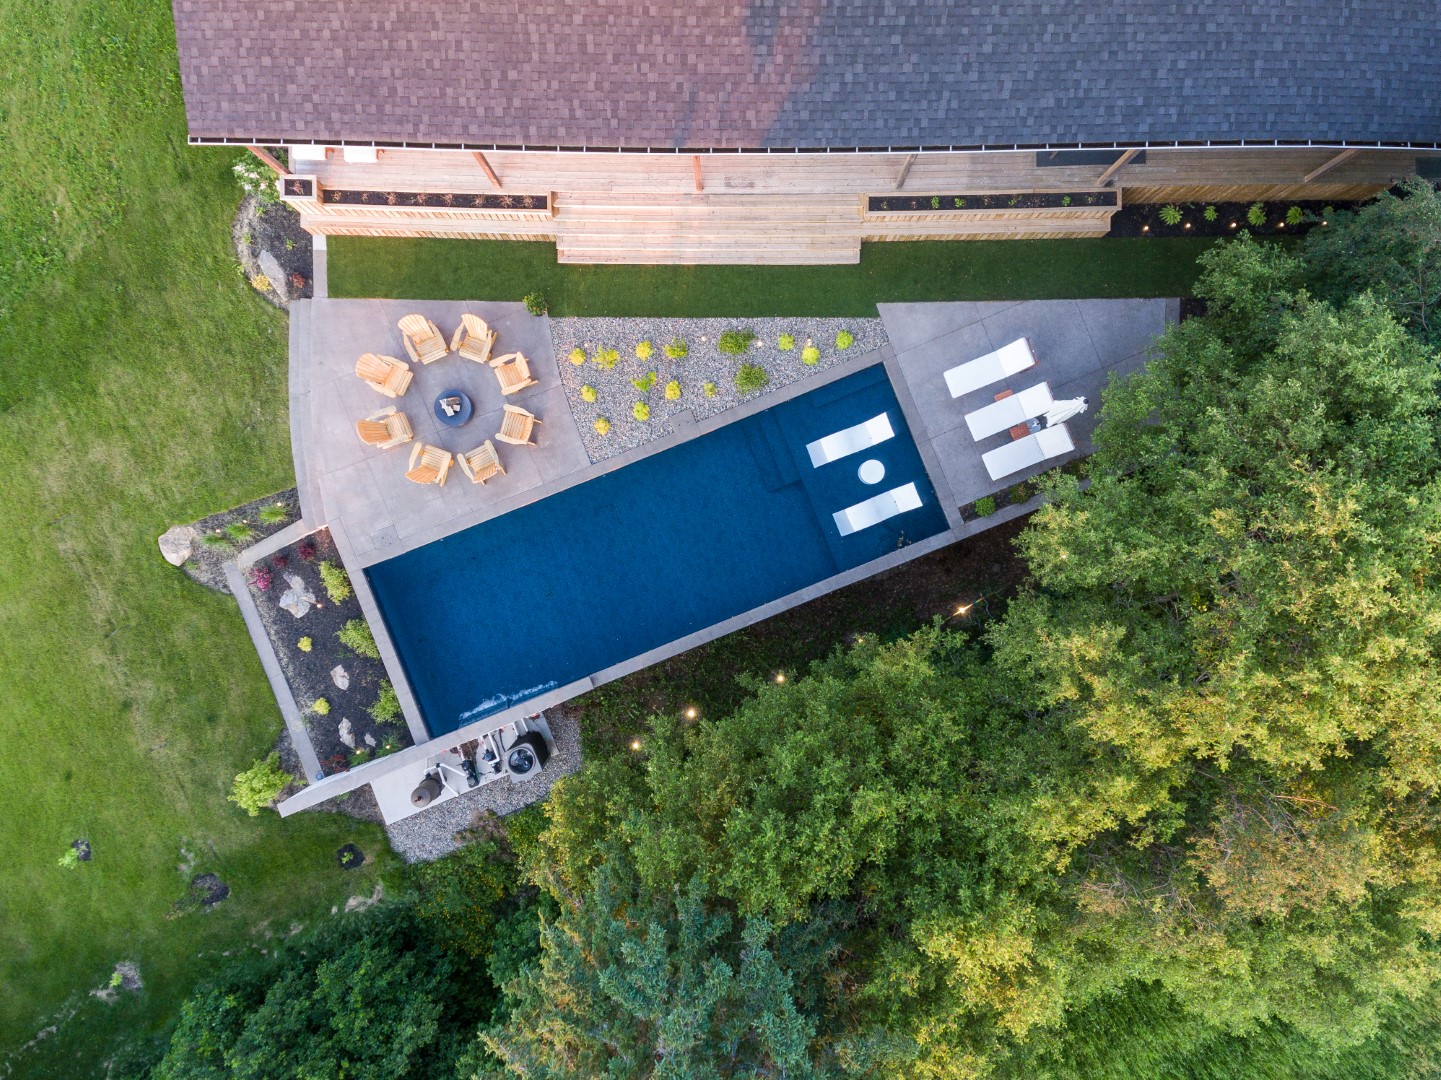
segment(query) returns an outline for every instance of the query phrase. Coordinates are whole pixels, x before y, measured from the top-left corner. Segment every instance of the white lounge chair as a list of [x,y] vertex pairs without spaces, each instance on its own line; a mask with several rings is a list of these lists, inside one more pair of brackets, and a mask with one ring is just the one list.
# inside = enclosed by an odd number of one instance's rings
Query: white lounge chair
[[1037,465],[1046,460],[1074,450],[1074,444],[1067,426],[1063,423],[1045,429],[983,454],[982,459],[992,480],[997,480],[1021,470]]
[[946,371],[944,377],[951,396],[958,398],[1034,366],[1036,359],[1028,339],[1020,338],[990,353]]
[[883,413],[871,419],[807,444],[806,448],[814,468],[869,448],[889,439],[895,434],[887,413]]
[[841,536],[847,536],[905,512],[919,508],[923,504],[915,483],[909,483],[882,493],[845,509],[834,513],[833,517]]
[[966,415],[965,420],[974,439],[980,441],[1046,413],[1055,402],[1047,383],[1041,383],[1027,388]]

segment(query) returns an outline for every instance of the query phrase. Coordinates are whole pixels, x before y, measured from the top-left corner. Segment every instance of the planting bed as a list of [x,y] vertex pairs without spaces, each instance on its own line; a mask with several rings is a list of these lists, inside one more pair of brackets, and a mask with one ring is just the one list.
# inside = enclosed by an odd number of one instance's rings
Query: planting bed
[[327,188],[322,191],[322,200],[329,204],[411,207],[429,206],[439,208],[505,210],[546,210],[550,204],[548,195],[524,195],[389,191],[333,189]]
[[313,244],[311,235],[300,226],[298,212],[283,202],[264,204],[252,196],[242,201],[232,227],[232,237],[241,267],[251,286],[275,306],[287,310],[292,300],[310,298],[313,294]]
[[[408,728],[398,710],[392,722],[377,722],[369,711],[380,695],[386,675],[379,659],[360,656],[336,637],[348,621],[365,619],[354,595],[338,602],[330,600],[321,579],[321,564],[328,561],[338,566],[339,560],[327,530],[322,530],[291,545],[247,570],[247,579],[259,613],[293,695],[303,713],[314,749],[327,775],[347,770],[355,759],[389,753],[411,744]],[[293,586],[289,578],[295,576],[316,600],[299,618],[279,605],[284,594]],[[338,684],[331,672],[343,667],[345,687]],[[318,710],[315,703],[323,699],[329,708]],[[302,639],[309,639],[309,652],[301,648]]]
[[964,210],[1007,210],[1109,207],[1117,205],[1117,193],[1113,191],[1081,191],[1077,192],[985,193],[958,193],[904,196],[870,196],[866,207],[869,213],[907,212],[952,212]]
[[[297,489],[291,488],[201,519],[189,525],[195,531],[190,556],[182,565],[182,570],[195,581],[219,592],[230,594],[222,568],[225,563],[234,559],[240,549],[249,547],[289,525],[299,515]],[[284,516],[268,523],[262,520],[262,513],[283,510]]]
[[[1127,204],[1111,217],[1110,237],[1217,237],[1234,236],[1244,230],[1256,235],[1280,236],[1303,235],[1311,229],[1322,226],[1330,214],[1343,210],[1351,210],[1361,204],[1353,202],[1298,201],[1294,202],[1223,202],[1213,203],[1191,202],[1169,204],[1147,203]],[[1172,206],[1181,213],[1180,219],[1168,224],[1162,211]],[[1252,206],[1260,206],[1262,225],[1254,224],[1249,217]],[[1207,220],[1207,207],[1215,210],[1214,220]],[[1293,208],[1299,211],[1301,220],[1297,220]]]

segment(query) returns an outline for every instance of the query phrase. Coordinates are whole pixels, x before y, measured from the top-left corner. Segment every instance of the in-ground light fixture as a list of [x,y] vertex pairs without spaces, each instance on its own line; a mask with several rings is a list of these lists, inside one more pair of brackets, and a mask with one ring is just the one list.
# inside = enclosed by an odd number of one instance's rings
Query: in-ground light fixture
[[639,751],[642,746],[641,740],[638,738],[633,738],[630,743],[630,749],[634,751]]
[[778,684],[783,684],[786,680],[786,676],[784,672],[777,672],[774,677],[774,681]]
[[698,714],[698,710],[693,706],[686,708],[684,715],[686,719],[693,720],[697,718]]

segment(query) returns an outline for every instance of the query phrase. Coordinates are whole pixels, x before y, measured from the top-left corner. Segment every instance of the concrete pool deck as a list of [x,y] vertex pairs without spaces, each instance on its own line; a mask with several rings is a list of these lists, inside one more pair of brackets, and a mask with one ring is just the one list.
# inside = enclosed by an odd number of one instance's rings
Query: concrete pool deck
[[[1029,512],[1040,498],[964,523],[958,507],[1090,452],[1101,389],[1110,376],[1139,368],[1149,345],[1180,314],[1177,300],[1057,301],[883,305],[879,309],[892,345],[848,360],[703,421],[677,424],[673,433],[596,464],[589,463],[559,382],[546,323],[515,304],[319,300],[298,304],[292,315],[292,438],[304,519],[312,527],[330,526],[418,745],[311,785],[279,805],[282,815],[294,813],[398,769],[412,769],[441,745],[452,746]],[[947,530],[578,680],[429,740],[417,705],[369,584],[359,570],[728,425],[876,364],[883,364],[947,520]],[[404,480],[404,448],[378,452],[358,444],[353,421],[389,403],[353,375],[354,358],[366,350],[405,356],[394,322],[412,310],[427,314],[448,334],[464,310],[479,313],[499,332],[499,351],[524,350],[540,383],[512,399],[543,418],[536,448],[497,446],[507,469],[522,454],[536,458],[509,489],[472,485],[455,471],[443,491]],[[1057,398],[1087,395],[1093,409],[1069,422],[1077,451],[994,483],[983,469],[980,453],[1006,441],[1005,434],[976,444],[965,428],[963,416],[1007,388],[1018,390],[1046,380]],[[465,450],[494,434],[486,418],[500,410],[498,384],[488,368],[452,356],[427,367],[414,364],[415,382],[397,405],[410,415],[418,439]],[[959,400],[949,398],[942,372],[1022,336],[1030,337],[1039,360],[1033,369]],[[430,410],[435,394],[455,384],[469,392],[475,381],[476,418],[458,432],[440,429]],[[541,462],[541,452],[552,439],[555,451]]]

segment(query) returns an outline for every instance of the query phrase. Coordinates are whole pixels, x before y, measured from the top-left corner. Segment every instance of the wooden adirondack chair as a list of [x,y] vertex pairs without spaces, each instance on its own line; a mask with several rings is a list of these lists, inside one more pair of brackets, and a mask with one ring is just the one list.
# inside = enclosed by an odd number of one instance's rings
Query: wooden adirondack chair
[[377,391],[392,398],[398,398],[405,393],[411,382],[413,375],[408,365],[395,358],[367,352],[358,359],[355,370],[357,375]]
[[406,478],[420,484],[433,484],[443,486],[453,459],[452,455],[441,448],[417,442],[411,453]]
[[482,363],[488,363],[497,335],[484,320],[474,314],[466,313],[462,315],[462,322],[451,339],[450,348],[461,356]]
[[449,351],[446,341],[435,324],[421,314],[410,314],[399,320],[398,326],[402,333],[406,350],[413,362],[427,364],[447,356]]
[[497,433],[496,438],[503,442],[515,445],[536,445],[531,436],[534,426],[542,423],[539,419],[524,409],[508,404],[503,406],[504,413],[501,430]]
[[356,427],[358,435],[362,442],[381,449],[387,449],[411,441],[414,436],[407,416],[392,406],[382,410],[365,419],[358,421]]
[[478,448],[468,453],[461,453],[457,455],[460,466],[465,475],[474,483],[482,484],[497,474],[504,475],[505,471],[501,465],[493,444],[488,439]]
[[527,360],[522,353],[514,352],[498,357],[489,361],[498,378],[502,394],[509,395],[533,385],[538,385],[538,381],[531,374]]

